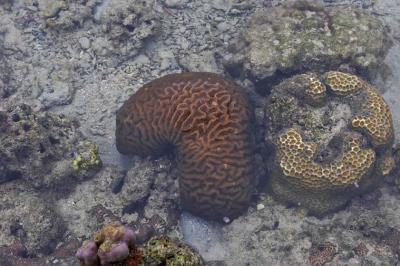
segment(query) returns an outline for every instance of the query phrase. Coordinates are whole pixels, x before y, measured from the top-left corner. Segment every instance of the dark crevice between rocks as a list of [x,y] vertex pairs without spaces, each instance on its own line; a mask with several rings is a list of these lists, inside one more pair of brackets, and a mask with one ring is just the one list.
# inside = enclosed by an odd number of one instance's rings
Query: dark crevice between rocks
[[22,162],[26,160],[30,157],[31,151],[29,147],[27,146],[21,146],[23,147],[19,147],[15,152],[15,155],[18,161]]
[[344,142],[342,136],[334,136],[325,147],[321,148],[316,155],[315,160],[317,163],[322,164],[327,164],[331,163],[340,156],[344,152],[343,149]]
[[14,170],[10,170],[6,169],[4,174],[2,175],[0,175],[0,184],[5,183],[9,181],[10,181],[22,178],[22,173],[20,171]]
[[150,194],[147,195],[141,199],[138,200],[130,203],[126,205],[123,209],[122,213],[125,214],[131,214],[135,212],[137,212],[140,217],[142,217],[144,214],[144,207],[145,207],[149,197],[150,197]]
[[266,97],[270,94],[273,87],[277,85],[285,79],[286,79],[293,75],[293,73],[285,73],[278,70],[274,75],[257,81],[257,80],[253,78],[256,92],[262,96]]

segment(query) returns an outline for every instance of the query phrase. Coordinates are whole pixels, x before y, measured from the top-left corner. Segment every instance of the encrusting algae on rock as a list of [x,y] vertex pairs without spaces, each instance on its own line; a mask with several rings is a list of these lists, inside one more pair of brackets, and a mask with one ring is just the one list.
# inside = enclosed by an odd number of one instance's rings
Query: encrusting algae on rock
[[147,243],[144,248],[144,265],[157,265],[180,266],[199,266],[203,265],[202,259],[193,249],[186,245],[177,241],[176,241],[164,236],[159,237],[154,237],[150,239]]
[[[314,74],[305,74],[295,76],[274,87],[268,101],[269,107],[266,111],[267,132],[266,139],[274,150],[271,160],[272,170],[270,183],[273,194],[280,200],[300,206],[309,210],[309,213],[319,216],[335,210],[343,206],[353,197],[364,193],[376,186],[382,180],[382,176],[389,174],[394,165],[394,161],[391,151],[393,140],[393,129],[391,113],[388,106],[375,88],[357,76],[345,73],[332,71],[326,73],[319,78]],[[283,116],[276,111],[281,110],[280,104],[286,105],[291,102],[290,113]]]

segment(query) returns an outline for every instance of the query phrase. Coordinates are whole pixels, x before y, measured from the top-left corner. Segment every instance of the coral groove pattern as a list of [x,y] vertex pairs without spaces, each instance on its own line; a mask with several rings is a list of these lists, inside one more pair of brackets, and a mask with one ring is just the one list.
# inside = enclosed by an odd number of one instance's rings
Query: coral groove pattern
[[254,139],[252,128],[253,114],[252,109],[243,91],[232,82],[211,73],[183,73],[164,76],[145,85],[129,99],[124,104],[117,113],[116,143],[118,151],[124,154],[134,154],[142,156],[160,155],[166,152],[170,146],[175,148],[179,177],[181,203],[183,208],[195,214],[208,218],[220,220],[225,217],[232,219],[241,214],[248,206],[255,181],[252,168]]

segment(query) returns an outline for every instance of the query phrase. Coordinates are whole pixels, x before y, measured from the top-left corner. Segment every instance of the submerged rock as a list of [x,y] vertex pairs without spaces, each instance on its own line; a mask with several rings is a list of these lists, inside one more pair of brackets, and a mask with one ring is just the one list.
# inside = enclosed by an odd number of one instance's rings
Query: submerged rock
[[12,183],[0,184],[0,192],[2,196],[0,198],[0,247],[13,245],[18,242],[22,248],[22,254],[17,254],[23,257],[37,255],[38,253],[47,254],[51,253],[56,247],[62,237],[65,230],[64,224],[51,204],[48,198],[44,199],[39,193],[27,189],[20,184],[15,186]]
[[179,241],[170,238],[165,236],[155,237],[149,240],[146,244],[144,248],[144,265],[158,265],[181,266],[199,266],[204,265],[201,257],[189,246]]
[[73,30],[77,28],[82,27],[85,21],[91,18],[96,6],[100,5],[101,0],[85,0],[75,1],[53,0],[38,0],[37,2],[39,9],[47,27],[54,30]]
[[[127,172],[118,167],[110,166],[105,166],[92,178],[76,186],[74,191],[63,199],[58,200],[57,209],[64,220],[69,221],[68,230],[78,237],[88,237],[95,230],[110,223],[118,222],[126,224],[138,231],[138,237],[137,242],[140,244],[146,241],[152,236],[169,232],[177,223],[179,208],[178,184],[174,173],[170,174],[171,168],[166,160],[159,160],[151,162],[147,160],[138,163]],[[119,191],[115,191],[115,182],[120,182],[120,178],[124,179]]]
[[2,148],[0,152],[0,184],[5,182],[19,179],[23,180],[36,189],[50,188],[55,189],[61,188],[63,184],[69,184],[71,180],[84,178],[92,175],[100,169],[101,165],[101,160],[98,154],[98,150],[96,145],[90,141],[85,139],[78,129],[78,124],[62,115],[57,115],[45,112],[35,112],[27,105],[22,104],[10,107],[7,111],[0,111],[0,145]]
[[101,26],[102,34],[98,36],[98,38],[93,41],[92,46],[93,50],[99,55],[105,56],[114,54],[124,56],[133,56],[137,54],[139,49],[143,47],[146,40],[152,36],[155,35],[160,26],[159,19],[156,15],[152,7],[154,1],[148,0],[142,1],[134,0],[126,1],[110,0],[105,2],[97,11],[96,16]]
[[310,70],[324,72],[328,70],[337,68],[344,63],[370,75],[374,75],[383,60],[391,44],[388,34],[388,29],[377,19],[369,15],[362,10],[351,7],[324,7],[305,1],[294,1],[293,5],[286,5],[268,9],[263,9],[253,14],[247,27],[242,33],[239,38],[234,40],[229,48],[230,52],[224,55],[226,66],[228,70],[237,72],[237,68],[256,82],[282,74],[287,74],[306,71]]
[[312,214],[320,216],[344,206],[349,200],[374,188],[383,180],[382,176],[388,175],[394,166],[395,161],[391,153],[391,148],[393,141],[393,127],[391,113],[386,103],[375,88],[356,76],[340,72],[328,72],[321,76],[314,74],[297,75],[284,81],[272,89],[268,102],[266,112],[266,140],[274,150],[269,160],[271,171],[270,185],[273,193],[279,200],[306,208]]

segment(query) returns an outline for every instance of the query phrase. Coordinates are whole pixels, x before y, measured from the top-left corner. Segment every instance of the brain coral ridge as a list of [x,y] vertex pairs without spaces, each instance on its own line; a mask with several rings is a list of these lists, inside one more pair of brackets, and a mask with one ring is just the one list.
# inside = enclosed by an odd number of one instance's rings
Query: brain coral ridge
[[251,193],[254,187],[254,181],[252,164],[253,160],[253,147],[254,139],[252,131],[253,111],[241,89],[233,83],[212,73],[183,73],[164,76],[145,85],[127,100],[117,113],[116,145],[119,152],[126,154],[136,154],[141,156],[158,155],[162,154],[171,146],[175,148],[179,175],[180,195],[183,208],[193,213],[205,217],[219,220],[225,217],[234,218],[245,210],[249,203]]
[[[390,173],[393,166],[393,157],[391,153],[391,148],[393,141],[393,132],[392,117],[388,106],[375,88],[357,76],[346,73],[332,71],[324,74],[319,77],[315,74],[305,74],[295,76],[274,87],[269,98],[269,107],[266,111],[267,132],[266,139],[274,148],[272,159],[271,187],[274,194],[283,201],[301,205],[314,214],[321,215],[334,210],[342,206],[354,196],[364,193],[375,186],[380,181],[382,176]],[[282,114],[283,107],[289,113]]]

